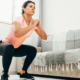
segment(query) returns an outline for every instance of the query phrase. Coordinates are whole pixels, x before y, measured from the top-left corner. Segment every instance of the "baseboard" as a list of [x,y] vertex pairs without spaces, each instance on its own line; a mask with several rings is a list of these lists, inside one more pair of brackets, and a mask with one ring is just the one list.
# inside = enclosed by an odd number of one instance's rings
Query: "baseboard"
[[[17,74],[17,71],[10,71],[8,72],[10,76],[11,75]],[[0,75],[2,75],[2,72],[0,72]]]
[[[54,78],[52,79],[56,78],[54,79],[59,79],[72,80],[80,80],[80,78],[67,77],[56,76],[44,75],[34,74],[30,74],[33,76],[39,77],[50,78]],[[19,75],[20,75],[20,73],[16,73]]]

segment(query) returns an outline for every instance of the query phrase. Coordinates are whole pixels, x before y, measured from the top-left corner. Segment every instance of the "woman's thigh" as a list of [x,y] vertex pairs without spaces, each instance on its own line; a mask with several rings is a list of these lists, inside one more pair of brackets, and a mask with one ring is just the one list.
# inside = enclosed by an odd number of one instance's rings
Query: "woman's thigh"
[[31,53],[33,53],[31,52],[35,49],[34,48],[36,49],[34,46],[22,44],[21,46],[15,49],[14,50],[14,56],[16,57],[20,57],[28,55]]
[[4,51],[5,43],[0,43],[0,55],[2,56]]
[[[2,56],[4,53],[5,52],[5,49],[10,49],[10,47],[13,47],[14,50],[14,48],[12,44],[6,42],[0,42],[0,54]],[[6,50],[6,51],[9,51],[9,50]],[[9,47],[9,48],[8,48]]]

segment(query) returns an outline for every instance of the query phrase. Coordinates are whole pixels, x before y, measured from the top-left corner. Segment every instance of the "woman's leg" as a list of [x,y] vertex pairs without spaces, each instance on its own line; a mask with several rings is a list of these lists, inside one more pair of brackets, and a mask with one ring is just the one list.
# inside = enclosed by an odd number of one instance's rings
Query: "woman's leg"
[[12,59],[14,52],[14,48],[12,44],[8,43],[0,43],[0,53],[2,56],[2,62],[3,68],[5,73],[8,73],[9,69]]
[[27,70],[31,63],[35,57],[37,52],[37,49],[34,47],[30,45],[26,45],[22,44],[20,47],[14,50],[14,56],[17,57],[26,56],[22,70],[23,70],[27,72]]
[[24,62],[24,64],[22,70],[25,70],[26,71],[33,60],[35,58],[37,51],[35,47],[28,45],[22,45],[18,48],[16,49],[15,50],[12,44],[8,43],[0,43],[0,55],[4,56],[2,57],[2,61],[4,72],[8,72],[12,59],[13,56],[18,57],[27,56]]

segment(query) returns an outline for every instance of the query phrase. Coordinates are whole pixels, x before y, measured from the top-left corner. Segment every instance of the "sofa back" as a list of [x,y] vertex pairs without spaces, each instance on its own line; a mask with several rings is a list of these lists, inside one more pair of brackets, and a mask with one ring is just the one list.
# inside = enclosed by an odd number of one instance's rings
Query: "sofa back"
[[53,51],[65,50],[66,40],[66,36],[67,32],[63,32],[59,34],[55,34],[54,36],[53,43]]
[[60,32],[62,33],[51,35],[53,34],[47,35],[47,40],[42,40],[41,43],[41,48],[42,52],[49,51],[56,51],[67,50],[80,48],[80,29],[76,29],[78,30],[71,30],[64,32]]
[[47,35],[47,40],[43,40],[42,38],[41,42],[41,51],[43,52],[48,51],[52,51],[53,49],[53,35],[51,34],[52,35]]

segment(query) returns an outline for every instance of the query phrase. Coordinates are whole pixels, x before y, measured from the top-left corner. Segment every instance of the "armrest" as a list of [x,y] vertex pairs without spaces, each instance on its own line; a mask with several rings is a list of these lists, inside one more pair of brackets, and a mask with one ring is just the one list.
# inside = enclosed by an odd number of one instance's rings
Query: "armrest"
[[41,52],[41,47],[35,47],[37,50],[37,52]]

